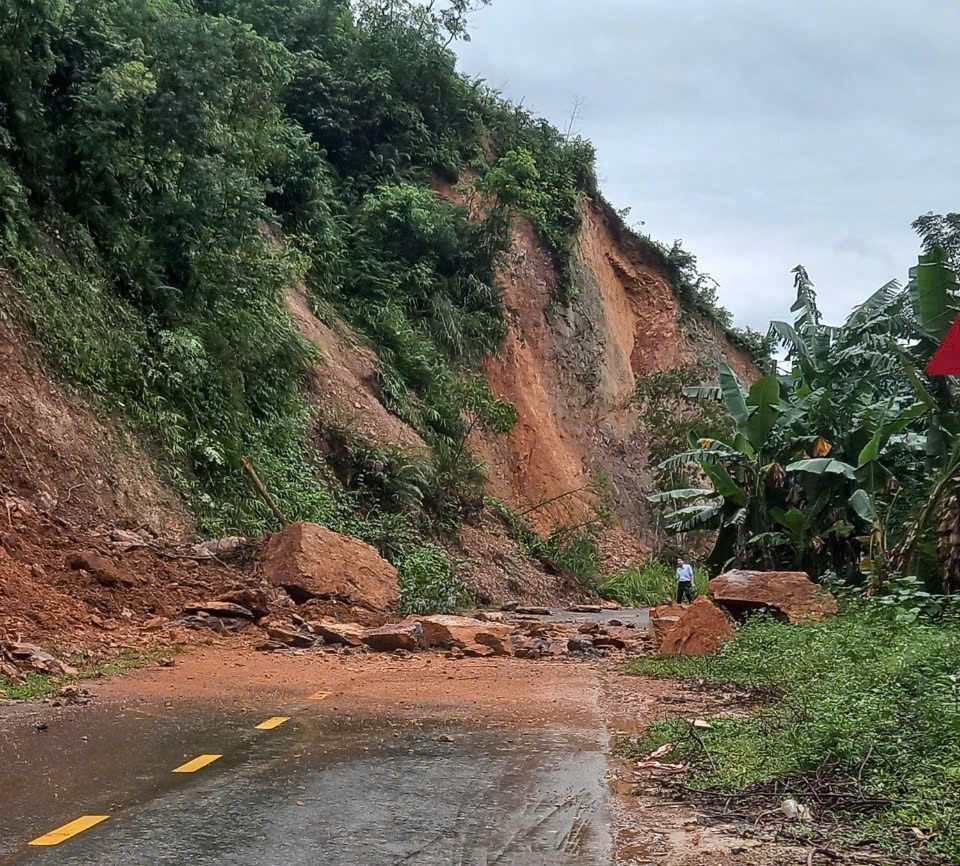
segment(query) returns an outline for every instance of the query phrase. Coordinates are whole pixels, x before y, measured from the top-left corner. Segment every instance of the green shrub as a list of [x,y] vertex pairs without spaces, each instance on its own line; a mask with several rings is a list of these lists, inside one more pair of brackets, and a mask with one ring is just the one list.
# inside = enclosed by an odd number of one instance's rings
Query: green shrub
[[816,810],[815,779],[836,780],[872,799],[889,799],[891,805],[848,816],[855,822],[850,838],[879,838],[892,848],[915,827],[931,833],[925,852],[957,862],[960,854],[960,625],[953,621],[938,625],[925,618],[899,622],[883,605],[859,605],[821,623],[785,624],[754,615],[716,654],[704,657],[668,657],[638,660],[631,666],[635,672],[729,681],[750,687],[775,686],[782,692],[782,701],[761,707],[741,718],[716,719],[701,737],[715,764],[706,759],[696,742],[684,738],[686,724],[668,723],[655,726],[640,749],[662,741],[678,742],[674,755],[695,764],[694,787],[731,793],[758,782],[784,778],[780,791],[795,795]]
[[[675,597],[676,586],[675,567],[654,559],[649,559],[643,563],[631,565],[604,578],[599,584],[598,588],[601,594],[624,605],[633,606],[652,606]],[[697,593],[704,595],[707,591],[708,572],[701,565],[694,568],[694,583]]]
[[443,613],[453,611],[470,603],[470,594],[466,586],[457,575],[455,565],[443,550],[434,544],[425,544],[398,559],[396,563],[400,594],[399,613]]

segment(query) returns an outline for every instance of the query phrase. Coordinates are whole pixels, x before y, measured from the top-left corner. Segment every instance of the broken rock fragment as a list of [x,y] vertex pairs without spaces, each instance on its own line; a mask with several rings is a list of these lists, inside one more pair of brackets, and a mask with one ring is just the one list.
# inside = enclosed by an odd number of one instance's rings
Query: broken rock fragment
[[291,630],[277,626],[268,626],[266,630],[269,638],[274,641],[289,647],[304,648],[312,648],[317,642],[317,637],[308,633],[302,632],[295,632]]
[[245,588],[223,594],[219,597],[219,601],[240,605],[250,611],[254,619],[259,619],[269,614],[269,599],[265,590],[260,588]]
[[361,639],[364,644],[377,651],[391,652],[397,649],[412,651],[419,649],[424,646],[424,639],[423,630],[418,622],[403,622],[383,626],[379,628],[364,630]]
[[704,596],[699,596],[678,618],[671,628],[664,634],[660,646],[660,654],[679,654],[692,655],[705,654],[715,651],[723,641],[733,639],[734,633],[722,611]]
[[33,644],[11,641],[0,641],[0,663],[6,663],[21,672],[26,672],[52,674],[77,674],[76,670]]
[[237,618],[254,619],[254,614],[247,608],[231,602],[217,601],[208,601],[206,602],[192,602],[183,606],[184,613],[189,614],[205,613],[210,616]]
[[84,570],[90,573],[100,583],[105,586],[110,587],[121,585],[128,587],[134,586],[136,582],[131,576],[124,573],[113,561],[94,550],[88,550],[81,553],[74,554],[68,557],[67,564],[72,570]]
[[424,645],[430,647],[436,646],[443,647],[456,646],[462,648],[471,645],[489,646],[497,655],[510,655],[510,636],[513,631],[512,627],[471,618],[452,615],[433,615],[431,616],[410,616],[403,623],[418,623],[422,629]]
[[319,635],[329,644],[339,644],[354,647],[363,645],[362,637],[366,629],[362,626],[352,623],[340,623],[330,618],[318,621],[310,621],[309,625],[315,633]]

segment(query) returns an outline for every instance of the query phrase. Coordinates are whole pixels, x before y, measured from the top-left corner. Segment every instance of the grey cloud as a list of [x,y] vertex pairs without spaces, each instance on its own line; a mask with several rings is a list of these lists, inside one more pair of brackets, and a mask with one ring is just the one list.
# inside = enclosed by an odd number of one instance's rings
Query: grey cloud
[[803,261],[817,284],[826,317],[841,321],[851,306],[892,277],[903,279],[918,250],[909,222],[922,212],[960,209],[960,178],[952,157],[960,132],[960,103],[955,98],[960,42],[960,6],[951,0],[878,0],[874,3],[783,0],[590,0],[499,0],[475,17],[471,42],[460,47],[461,67],[565,129],[575,98],[583,99],[577,130],[595,142],[604,192],[617,207],[629,206],[646,231],[666,242],[680,237],[721,285],[721,297],[740,323],[763,329],[770,318],[788,318],[792,296],[791,267]]

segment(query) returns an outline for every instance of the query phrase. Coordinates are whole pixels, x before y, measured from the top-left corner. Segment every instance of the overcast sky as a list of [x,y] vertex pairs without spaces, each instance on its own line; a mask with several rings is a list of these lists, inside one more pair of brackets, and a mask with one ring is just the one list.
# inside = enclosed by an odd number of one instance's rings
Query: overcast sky
[[642,230],[665,242],[679,237],[720,284],[720,297],[739,323],[765,330],[770,318],[791,318],[792,288],[790,269],[801,262],[809,269],[827,320],[841,321],[850,307],[892,277],[903,280],[919,249],[909,223],[922,212],[960,211],[960,0],[511,0],[494,0],[493,6],[474,15],[470,42],[459,47],[462,69],[565,129],[577,97],[583,101],[574,129],[595,143],[602,189],[615,206],[633,208],[628,221],[643,220]]

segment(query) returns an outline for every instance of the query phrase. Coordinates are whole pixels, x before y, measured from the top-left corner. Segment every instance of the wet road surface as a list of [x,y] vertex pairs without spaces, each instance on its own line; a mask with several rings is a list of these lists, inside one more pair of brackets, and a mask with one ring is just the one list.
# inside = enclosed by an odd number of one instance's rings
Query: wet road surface
[[[58,711],[42,733],[35,729],[52,711],[45,707],[0,709],[0,863],[130,866],[137,864],[285,864],[464,866],[567,864],[610,864],[611,833],[604,778],[606,735],[597,715],[589,665],[478,660],[474,663],[423,660],[361,659],[350,663],[294,657],[248,661],[236,655],[179,662],[177,672],[144,670],[119,686],[105,685],[96,704]],[[29,847],[27,842],[82,815],[110,815],[106,820],[53,847]],[[201,754],[223,755],[193,774],[172,773],[172,769]],[[253,727],[272,715],[290,718],[270,731]],[[332,689],[328,699],[308,699],[318,686]]]

